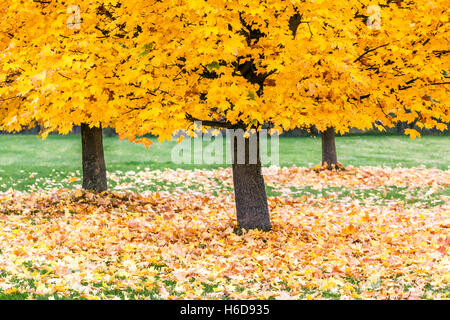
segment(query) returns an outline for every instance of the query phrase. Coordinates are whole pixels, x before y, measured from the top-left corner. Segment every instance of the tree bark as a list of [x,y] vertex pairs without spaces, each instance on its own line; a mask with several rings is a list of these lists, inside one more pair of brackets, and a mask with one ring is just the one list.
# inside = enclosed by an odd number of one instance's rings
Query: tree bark
[[[231,146],[233,154],[232,165],[233,179],[238,226],[244,229],[258,229],[264,231],[270,231],[271,225],[264,180],[262,173],[262,169],[260,157],[260,151],[258,135],[255,142],[256,148],[250,148],[250,139],[245,138],[245,161],[239,161],[237,137],[233,137],[234,141]],[[250,152],[256,152],[252,159]]]
[[81,124],[82,148],[82,157],[83,181],[82,188],[88,190],[92,190],[97,192],[101,192],[107,190],[106,169],[103,150],[102,131],[101,126],[90,128],[88,124]]
[[335,141],[335,131],[334,127],[328,127],[326,130],[321,133],[322,141],[322,165],[328,164],[327,165],[327,169],[337,168],[338,163],[337,162],[337,157]]

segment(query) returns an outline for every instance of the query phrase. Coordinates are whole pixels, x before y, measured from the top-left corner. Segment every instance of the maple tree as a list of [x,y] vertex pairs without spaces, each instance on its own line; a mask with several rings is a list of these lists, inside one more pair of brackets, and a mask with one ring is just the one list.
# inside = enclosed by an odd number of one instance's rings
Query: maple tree
[[[104,41],[105,34],[109,32],[108,26],[113,20],[101,3],[85,1],[82,12],[80,6],[62,1],[3,1],[0,5],[1,19],[0,32],[1,58],[0,93],[1,109],[0,128],[10,131],[21,131],[24,127],[39,123],[42,129],[41,136],[45,138],[51,132],[56,131],[62,134],[68,134],[74,126],[81,125],[83,179],[83,188],[99,191],[104,191],[107,187],[105,162],[103,153],[102,128],[111,124],[118,112],[114,105],[114,93],[119,95],[120,77],[124,71],[120,69],[120,62],[129,55],[125,50],[117,50],[119,43]],[[118,28],[120,33],[120,26],[114,25],[111,29]]]
[[[170,138],[176,129],[193,130],[192,121],[201,120],[205,126],[256,132],[267,125],[278,131],[315,125],[322,133],[331,128],[343,134],[353,127],[361,129],[391,127],[398,121],[416,121],[419,127],[445,129],[449,120],[447,69],[449,64],[448,35],[449,25],[445,0],[416,1],[386,0],[374,7],[371,0],[328,1],[324,0],[295,1],[227,0],[161,1],[80,1],[81,26],[80,30],[67,29],[65,10],[68,4],[61,1],[9,1],[2,2],[2,41],[9,59],[0,67],[10,76],[19,72],[12,85],[1,87],[0,96],[12,93],[24,100],[20,104],[32,109],[31,117],[44,124],[47,129],[67,133],[74,124],[86,123],[89,127],[107,125],[114,127],[120,135],[131,140],[148,133],[158,135],[161,141]],[[242,228],[267,230],[271,228],[260,159],[252,163],[247,155],[244,163],[232,163],[238,223]],[[407,135],[418,136],[415,130],[407,130]],[[250,151],[249,140],[245,139],[245,150]],[[22,110],[20,116],[29,117]],[[147,144],[148,139],[137,139]]]
[[[333,4],[334,8],[320,13],[328,18],[323,28],[312,28],[316,19],[314,11],[303,10],[295,25],[297,29],[304,24],[308,24],[308,29],[296,37],[310,38],[296,51],[290,53],[295,61],[290,70],[285,68],[294,83],[286,88],[290,91],[296,80],[300,93],[293,90],[285,93],[296,92],[295,98],[299,106],[296,119],[307,127],[313,125],[320,129],[322,141],[322,163],[328,167],[338,166],[334,137],[336,130],[344,134],[352,127],[363,129],[392,127],[397,121],[416,122],[419,128],[429,128],[436,127],[443,131],[448,121],[448,72],[449,59],[448,52],[448,17],[443,2],[386,1],[373,5],[370,1],[360,5],[353,3]],[[419,134],[414,130],[405,131],[414,138]]]
[[[135,41],[149,44],[150,48],[144,58],[146,62],[141,79],[156,76],[148,70],[164,70],[162,77],[173,79],[177,86],[158,93],[168,98],[163,115],[182,128],[189,128],[189,121],[201,120],[205,126],[250,130],[258,130],[268,123],[277,131],[315,125],[321,132],[330,132],[330,139],[334,139],[334,130],[344,133],[353,127],[361,129],[391,127],[398,121],[416,121],[419,127],[445,129],[449,119],[447,68],[449,64],[448,38],[449,24],[444,1],[384,1],[374,7],[371,1],[214,1],[179,1],[171,3],[132,1],[126,3],[120,9],[140,12],[127,18],[127,28],[143,27]],[[270,226],[260,162],[251,165],[247,160],[245,164],[233,163],[233,172],[238,222],[241,227],[268,230]],[[155,119],[150,107],[140,106],[133,111],[141,120],[128,132],[142,135],[147,125]],[[414,137],[419,133],[408,129],[407,133]]]

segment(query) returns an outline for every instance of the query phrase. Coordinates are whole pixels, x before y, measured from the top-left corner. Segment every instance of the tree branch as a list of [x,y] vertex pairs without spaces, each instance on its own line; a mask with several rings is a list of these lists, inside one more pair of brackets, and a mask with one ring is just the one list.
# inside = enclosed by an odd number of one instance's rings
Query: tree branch
[[375,48],[369,49],[367,50],[361,55],[356,59],[352,62],[356,62],[363,58],[363,57],[369,53],[374,51],[383,47],[385,47],[389,45],[389,43],[382,45]]
[[202,125],[204,125],[210,127],[222,128],[233,129],[245,129],[244,125],[240,123],[236,124],[232,124],[228,122],[223,122],[211,120],[202,120],[192,117],[190,114],[186,113],[185,118],[189,121],[193,122],[198,121],[202,123]]

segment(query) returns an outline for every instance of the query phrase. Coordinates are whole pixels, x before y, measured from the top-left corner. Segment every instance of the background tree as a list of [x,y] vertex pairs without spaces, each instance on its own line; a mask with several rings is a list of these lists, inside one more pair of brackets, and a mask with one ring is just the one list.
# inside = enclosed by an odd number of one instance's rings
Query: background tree
[[[448,18],[443,1],[433,1],[425,3],[420,1],[386,1],[374,6],[370,1],[335,3],[322,1],[310,6],[301,5],[296,9],[297,15],[289,21],[294,34],[293,46],[282,52],[287,56],[282,58],[291,67],[282,70],[284,84],[279,104],[287,96],[298,103],[286,107],[296,121],[295,126],[316,126],[322,134],[322,161],[330,167],[337,164],[336,150],[334,140],[335,131],[346,133],[352,127],[365,130],[374,127],[383,130],[399,121],[416,122],[419,128],[437,128],[444,131],[448,120],[448,76],[446,72],[449,64],[448,37],[449,27]],[[405,130],[415,138],[419,133],[413,130]],[[294,42],[303,44],[295,47]],[[326,4],[326,10],[319,8]]]
[[[116,17],[113,10],[121,4],[116,1],[84,1],[71,3],[58,1],[7,1],[2,2],[0,12],[2,13],[0,35],[0,42],[2,51],[0,87],[2,125],[0,129],[11,131],[20,131],[25,126],[38,122],[42,128],[41,136],[45,137],[53,131],[63,134],[69,133],[74,126],[81,125],[83,182],[83,188],[100,192],[107,189],[106,171],[102,140],[102,127],[113,126],[119,115],[117,106],[124,102],[130,103],[133,92],[127,91],[133,88],[130,84],[134,75],[132,70],[121,68],[125,60],[129,59],[131,48],[125,46],[126,38],[134,35],[124,34],[122,24],[115,23]],[[110,38],[123,39],[123,41],[110,41]]]

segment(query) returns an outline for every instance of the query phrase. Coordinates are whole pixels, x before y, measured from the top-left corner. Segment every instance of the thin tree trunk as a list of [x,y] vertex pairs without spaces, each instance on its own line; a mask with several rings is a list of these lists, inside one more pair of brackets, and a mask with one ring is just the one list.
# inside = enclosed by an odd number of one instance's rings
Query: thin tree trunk
[[326,130],[321,133],[322,141],[322,165],[326,164],[328,169],[337,168],[338,163],[337,162],[337,157],[335,141],[335,131],[334,127],[328,127]]
[[97,192],[101,192],[107,190],[106,169],[104,157],[102,135],[102,126],[90,128],[87,124],[81,124],[82,148],[82,157],[83,179],[82,188],[88,190],[92,190]]
[[[262,173],[262,169],[260,155],[259,140],[257,135],[256,141],[252,141],[256,144],[255,148],[250,148],[250,139],[245,139],[245,161],[239,161],[237,139],[233,137],[232,151],[234,155],[232,167],[235,198],[236,206],[237,218],[239,226],[244,229],[258,229],[264,231],[270,231],[271,225],[264,180]],[[257,153],[251,161],[250,151]]]

